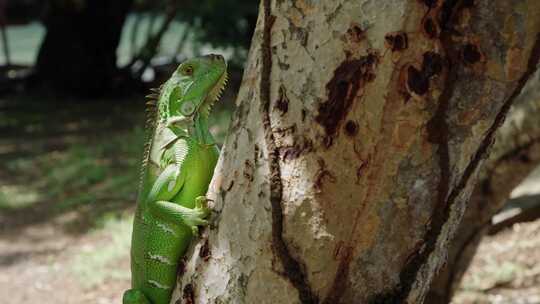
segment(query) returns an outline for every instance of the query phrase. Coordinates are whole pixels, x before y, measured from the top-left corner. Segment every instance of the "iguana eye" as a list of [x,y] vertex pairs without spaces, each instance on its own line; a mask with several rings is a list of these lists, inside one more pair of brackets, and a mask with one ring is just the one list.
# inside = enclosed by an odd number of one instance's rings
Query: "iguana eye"
[[194,104],[190,101],[187,101],[183,103],[180,108],[180,112],[185,115],[189,115],[192,114],[195,109],[195,108]]
[[181,71],[183,75],[188,76],[189,76],[193,75],[194,69],[192,65],[187,65],[183,67]]

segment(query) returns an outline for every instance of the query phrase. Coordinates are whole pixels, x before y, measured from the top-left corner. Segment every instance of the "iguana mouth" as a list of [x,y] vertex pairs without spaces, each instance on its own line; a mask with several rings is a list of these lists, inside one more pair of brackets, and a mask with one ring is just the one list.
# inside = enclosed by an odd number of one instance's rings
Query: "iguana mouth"
[[216,83],[212,89],[208,94],[201,106],[201,111],[204,115],[209,116],[211,110],[214,104],[220,99],[228,81],[228,75],[227,70],[225,70],[220,78]]

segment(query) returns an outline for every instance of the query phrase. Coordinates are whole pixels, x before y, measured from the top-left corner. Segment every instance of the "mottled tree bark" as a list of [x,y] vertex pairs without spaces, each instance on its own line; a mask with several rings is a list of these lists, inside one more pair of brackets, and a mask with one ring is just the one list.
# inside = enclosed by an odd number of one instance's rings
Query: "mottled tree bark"
[[453,293],[458,286],[464,273],[471,261],[482,238],[488,231],[491,225],[491,219],[504,205],[508,200],[513,189],[523,181],[540,163],[540,87],[540,70],[538,70],[528,83],[512,108],[508,118],[498,132],[495,145],[482,171],[481,177],[475,188],[462,221],[449,249],[448,260],[445,266],[435,279],[426,302],[436,304],[450,302]]
[[263,0],[230,134],[226,141],[211,189],[216,204],[213,223],[185,263],[174,300],[185,303],[422,303],[434,275],[445,261],[449,240],[454,234],[496,131],[532,73],[540,55],[540,2],[524,0],[431,1],[393,0],[281,1]]

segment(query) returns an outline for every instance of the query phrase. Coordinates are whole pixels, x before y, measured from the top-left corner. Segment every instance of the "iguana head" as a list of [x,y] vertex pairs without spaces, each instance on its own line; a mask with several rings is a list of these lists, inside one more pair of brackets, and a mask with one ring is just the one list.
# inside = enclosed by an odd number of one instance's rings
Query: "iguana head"
[[227,82],[227,66],[224,58],[220,55],[212,54],[187,60],[180,65],[170,78],[163,86],[161,90],[157,105],[160,119],[165,122],[167,126],[176,132],[187,132],[189,136],[200,137],[201,132],[207,132],[207,122],[210,111],[213,105],[219,98]]

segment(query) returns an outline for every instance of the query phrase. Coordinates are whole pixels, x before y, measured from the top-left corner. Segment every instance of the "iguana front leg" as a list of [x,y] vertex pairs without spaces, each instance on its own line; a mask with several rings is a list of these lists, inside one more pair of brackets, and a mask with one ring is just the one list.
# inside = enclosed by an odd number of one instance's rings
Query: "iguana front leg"
[[194,235],[197,234],[198,230],[197,226],[204,226],[209,223],[205,219],[209,213],[207,206],[208,198],[201,196],[196,198],[195,202],[196,204],[195,208],[189,208],[167,201],[157,201],[149,204],[150,213],[157,218],[170,223],[181,223],[190,227]]
[[169,164],[158,177],[154,183],[146,199],[149,204],[160,200],[167,201],[173,198],[181,189],[184,183],[185,179],[185,172],[180,170],[180,165],[176,164]]
[[152,187],[147,199],[149,211],[153,215],[159,219],[172,224],[183,224],[187,226],[196,234],[197,232],[197,226],[202,226],[208,223],[205,219],[209,213],[207,206],[208,199],[204,196],[200,196],[195,199],[195,208],[188,208],[169,201],[172,198],[179,192],[182,187],[185,180],[185,175],[178,164],[172,164],[167,166],[157,179]]

